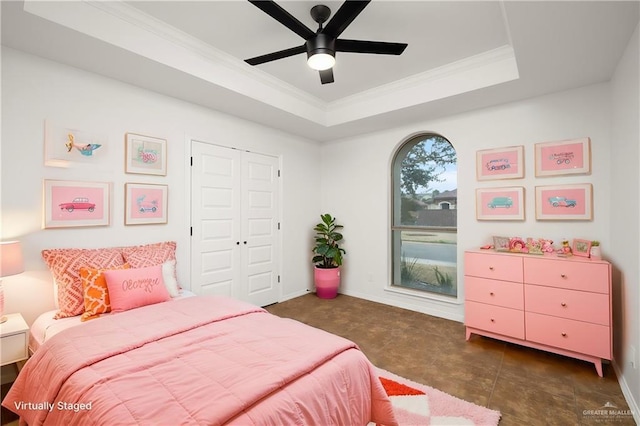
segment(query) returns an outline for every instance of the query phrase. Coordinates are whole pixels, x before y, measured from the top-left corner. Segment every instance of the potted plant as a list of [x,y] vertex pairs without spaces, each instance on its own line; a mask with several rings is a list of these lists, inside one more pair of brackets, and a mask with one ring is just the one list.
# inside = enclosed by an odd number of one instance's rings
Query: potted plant
[[601,253],[600,242],[595,240],[591,242],[590,253],[590,257],[597,260],[601,259]]
[[318,223],[314,228],[316,232],[315,239],[315,247],[313,248],[314,280],[318,297],[325,299],[335,298],[340,284],[340,269],[343,259],[343,254],[346,254],[345,250],[339,247],[339,243],[343,240],[343,235],[338,231],[344,227],[336,223],[336,219],[327,213],[321,215],[322,222]]

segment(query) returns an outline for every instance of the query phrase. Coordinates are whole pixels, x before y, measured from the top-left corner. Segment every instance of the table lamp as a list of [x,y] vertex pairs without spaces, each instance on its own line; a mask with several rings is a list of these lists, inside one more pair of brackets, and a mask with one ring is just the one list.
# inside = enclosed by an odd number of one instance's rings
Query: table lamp
[[[6,242],[0,242],[0,278],[6,276],[14,275],[24,272],[24,267],[20,241],[8,241]],[[0,279],[0,323],[6,322],[6,318],[4,315],[4,291],[2,285],[2,280]]]

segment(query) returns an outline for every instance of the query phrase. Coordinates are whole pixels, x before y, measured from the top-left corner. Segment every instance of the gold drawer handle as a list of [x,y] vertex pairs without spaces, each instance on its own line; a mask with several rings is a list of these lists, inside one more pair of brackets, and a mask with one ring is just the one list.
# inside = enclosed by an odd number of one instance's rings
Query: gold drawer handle
[[490,265],[489,270],[493,271],[495,269],[493,268],[495,267],[491,266]]
[[490,294],[489,292],[490,296],[494,296],[494,292],[490,292]]
[[564,332],[560,334],[563,336],[561,337],[566,337],[567,335],[568,334]]
[[562,302],[561,305],[562,307],[566,307],[568,305],[564,302]]
[[563,278],[567,278],[566,274],[561,274],[562,279]]
[[492,317],[490,320],[493,324],[495,321]]

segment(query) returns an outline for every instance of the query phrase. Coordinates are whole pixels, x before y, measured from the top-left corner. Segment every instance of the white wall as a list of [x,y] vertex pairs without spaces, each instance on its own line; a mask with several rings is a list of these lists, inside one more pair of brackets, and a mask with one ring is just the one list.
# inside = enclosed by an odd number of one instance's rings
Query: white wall
[[[615,268],[614,283],[615,305],[614,317],[615,329],[614,337],[616,362],[622,376],[621,384],[628,401],[634,401],[630,405],[636,416],[636,421],[640,422],[640,331],[640,292],[638,286],[640,282],[640,169],[640,25],[639,24],[612,79],[612,139],[610,204],[619,207],[612,209],[611,220],[611,238],[613,242],[611,249],[611,259]],[[624,204],[620,204],[619,200],[625,200]]]
[[[564,238],[581,238],[601,241],[604,256],[609,257],[614,242],[610,236],[610,160],[611,150],[609,85],[602,84],[468,113],[332,142],[323,146],[322,209],[336,216],[344,226],[346,255],[342,291],[348,294],[462,321],[464,285],[462,263],[464,250],[476,248],[490,242],[492,235],[551,238],[557,243]],[[433,132],[445,136],[458,151],[458,269],[459,300],[451,302],[401,295],[385,290],[390,278],[389,231],[390,216],[389,197],[391,159],[399,144],[417,132]],[[535,185],[592,183],[594,190],[594,221],[566,222],[542,222],[535,219]],[[534,143],[553,141],[590,136],[593,166],[591,175],[538,178],[534,177]],[[525,190],[526,221],[522,222],[482,222],[475,219],[475,188],[498,186],[523,186]],[[515,145],[525,145],[525,179],[477,182],[475,175],[476,150]]]
[[[320,202],[315,195],[320,183],[319,145],[314,142],[162,95],[3,47],[2,52],[2,79],[1,236],[3,240],[16,238],[22,241],[27,273],[4,279],[7,312],[21,312],[30,323],[39,312],[53,308],[53,296],[50,277],[40,256],[41,249],[63,247],[100,247],[129,245],[168,240],[177,240],[178,274],[181,283],[188,288],[190,244],[188,142],[189,138],[280,156],[282,165],[282,300],[305,293],[312,282],[310,257],[311,231],[319,213]],[[55,179],[112,182],[111,225],[107,227],[42,229],[43,179]],[[108,135],[108,169],[103,171],[74,168],[44,167],[44,119],[62,126]],[[168,225],[124,226],[124,186],[125,182],[161,183],[169,185]],[[166,177],[124,174],[124,138],[127,131],[168,140],[168,173]],[[309,240],[299,237],[308,234]]]

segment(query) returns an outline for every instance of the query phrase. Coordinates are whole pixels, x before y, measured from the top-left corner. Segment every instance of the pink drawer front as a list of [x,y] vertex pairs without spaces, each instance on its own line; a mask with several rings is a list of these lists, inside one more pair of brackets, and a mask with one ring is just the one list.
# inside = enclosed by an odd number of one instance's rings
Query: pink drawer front
[[470,276],[465,276],[465,298],[468,300],[522,310],[524,309],[523,284],[505,281],[492,280]]
[[609,265],[605,263],[591,263],[587,261],[574,261],[562,259],[524,258],[524,282],[533,284],[602,293],[608,294],[610,292],[609,287]]
[[611,360],[611,344],[609,327],[601,325],[527,312],[525,316],[526,330],[526,340],[567,350]]
[[514,255],[490,253],[483,253],[465,252],[465,275],[498,280],[507,281],[522,282],[523,278],[523,270],[522,257]]
[[470,327],[477,328],[495,333],[520,339],[524,339],[524,311],[491,305],[470,301],[465,301],[465,326]]
[[610,310],[609,295],[600,293],[595,293],[561,289],[557,288],[532,285],[524,285],[526,311],[593,323],[610,326]]

